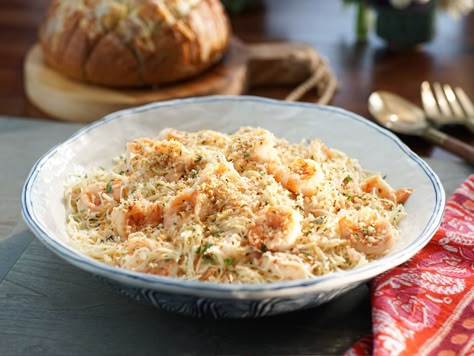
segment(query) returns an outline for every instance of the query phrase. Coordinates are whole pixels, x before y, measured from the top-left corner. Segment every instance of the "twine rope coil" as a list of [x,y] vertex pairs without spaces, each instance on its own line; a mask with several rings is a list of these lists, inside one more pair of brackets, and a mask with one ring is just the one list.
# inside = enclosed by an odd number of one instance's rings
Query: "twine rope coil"
[[332,72],[326,60],[315,51],[312,57],[312,74],[305,80],[295,88],[286,96],[285,100],[291,101],[295,101],[299,100],[312,89],[315,88],[319,97],[316,103],[323,104],[328,104],[333,97],[338,86],[336,78]]

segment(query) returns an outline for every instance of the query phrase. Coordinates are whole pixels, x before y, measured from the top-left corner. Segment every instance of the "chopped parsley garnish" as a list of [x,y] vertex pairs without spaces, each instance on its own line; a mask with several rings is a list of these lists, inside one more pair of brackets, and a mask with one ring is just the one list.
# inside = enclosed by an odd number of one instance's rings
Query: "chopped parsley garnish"
[[106,185],[106,191],[107,193],[111,193],[112,191],[112,187],[109,181]]
[[201,157],[203,156],[198,154],[194,161],[196,163],[201,161],[203,157]]
[[351,176],[349,175],[345,177],[343,181],[345,183],[347,183],[353,180]]
[[244,153],[243,157],[246,158],[247,158],[251,155],[248,153]]
[[263,243],[262,242],[260,248],[261,252],[266,252],[268,250],[266,245]]
[[224,258],[225,265],[228,266],[234,265],[232,264],[235,262],[235,258],[226,258],[225,260]]
[[208,243],[206,244],[201,248],[201,246],[198,247],[195,251],[196,254],[200,254],[204,255],[206,252],[213,244]]
[[325,222],[325,218],[327,217],[324,216],[319,216],[313,220],[312,223],[319,225],[324,223]]
[[214,245],[210,243],[207,243],[204,247],[202,251],[202,254],[205,254],[210,247]]
[[215,264],[215,263],[212,257],[207,256],[203,256],[203,262],[206,264]]

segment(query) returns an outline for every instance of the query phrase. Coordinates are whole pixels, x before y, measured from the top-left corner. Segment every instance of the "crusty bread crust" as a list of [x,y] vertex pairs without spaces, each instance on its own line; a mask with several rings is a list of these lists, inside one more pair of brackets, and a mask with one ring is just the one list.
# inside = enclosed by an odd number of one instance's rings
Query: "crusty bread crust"
[[134,87],[165,84],[185,79],[197,75],[218,61],[223,55],[228,47],[231,31],[228,19],[219,0],[128,0],[124,1],[108,0],[77,0],[73,1],[53,0],[39,33],[40,42],[47,64],[62,74],[80,81],[112,87]]

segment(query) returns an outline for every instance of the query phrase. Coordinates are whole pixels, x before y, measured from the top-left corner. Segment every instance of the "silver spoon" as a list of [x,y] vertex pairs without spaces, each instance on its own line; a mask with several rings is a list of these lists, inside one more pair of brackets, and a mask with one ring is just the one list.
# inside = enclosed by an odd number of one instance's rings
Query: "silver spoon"
[[416,135],[442,147],[448,151],[459,156],[468,162],[474,165],[474,147],[442,132],[430,126],[423,111],[415,105],[399,96],[389,92],[383,91],[376,91],[371,94],[368,100],[369,111],[375,118],[379,124],[395,132],[408,135]]

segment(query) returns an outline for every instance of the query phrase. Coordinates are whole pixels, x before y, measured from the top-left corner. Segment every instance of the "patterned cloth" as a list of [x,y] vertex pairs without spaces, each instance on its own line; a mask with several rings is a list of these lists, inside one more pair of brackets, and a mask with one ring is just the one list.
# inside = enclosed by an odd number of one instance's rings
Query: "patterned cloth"
[[411,259],[405,263],[377,277],[371,285],[373,334],[361,340],[348,351],[345,355],[437,355],[441,356],[474,355],[474,175],[471,175],[455,192],[448,200],[440,228],[427,246]]

